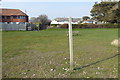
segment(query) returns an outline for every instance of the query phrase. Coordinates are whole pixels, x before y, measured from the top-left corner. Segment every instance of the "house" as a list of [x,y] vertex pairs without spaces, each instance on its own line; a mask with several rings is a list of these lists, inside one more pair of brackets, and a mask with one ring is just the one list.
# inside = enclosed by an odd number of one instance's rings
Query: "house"
[[[69,18],[63,17],[65,18],[56,18],[50,23],[53,24],[59,24],[57,25],[62,24],[69,24]],[[74,24],[78,24],[82,19],[80,18],[72,18],[72,22],[70,23]]]
[[92,19],[89,19],[84,21],[80,24],[95,24],[95,23]]
[[0,9],[2,13],[0,13],[1,14],[0,18],[0,22],[2,22],[4,24],[26,24],[28,21],[28,15],[20,10],[18,9],[10,9],[2,8]]
[[[69,24],[69,21],[59,22],[58,22],[54,20],[50,23],[53,24],[60,25],[65,24]],[[78,22],[70,22],[73,24],[78,24]]]

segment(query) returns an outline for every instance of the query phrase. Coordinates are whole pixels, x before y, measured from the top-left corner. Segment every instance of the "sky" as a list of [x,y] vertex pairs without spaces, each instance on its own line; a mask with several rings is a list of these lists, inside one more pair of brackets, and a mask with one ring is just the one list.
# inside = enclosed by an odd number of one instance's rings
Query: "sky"
[[30,17],[36,17],[42,14],[46,14],[48,17],[48,18],[52,20],[58,17],[69,17],[69,16],[73,17],[77,17],[90,16],[90,11],[92,8],[92,7],[96,1],[101,1],[99,0],[28,0],[30,1],[26,0],[4,0],[3,2],[2,0],[1,7],[3,8],[18,9],[22,10],[22,11],[27,13],[30,19]]
[[1,0],[4,2],[91,2],[100,1],[102,0]]

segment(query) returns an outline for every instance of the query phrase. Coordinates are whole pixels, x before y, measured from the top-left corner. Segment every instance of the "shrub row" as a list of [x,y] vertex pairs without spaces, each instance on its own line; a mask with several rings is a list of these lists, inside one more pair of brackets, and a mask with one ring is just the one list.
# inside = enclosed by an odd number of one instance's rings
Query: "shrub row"
[[[73,26],[72,24],[73,28],[120,28],[120,24],[73,24]],[[68,28],[68,24],[61,24],[63,25],[59,25],[59,28]],[[58,25],[57,24],[57,26],[58,26]]]

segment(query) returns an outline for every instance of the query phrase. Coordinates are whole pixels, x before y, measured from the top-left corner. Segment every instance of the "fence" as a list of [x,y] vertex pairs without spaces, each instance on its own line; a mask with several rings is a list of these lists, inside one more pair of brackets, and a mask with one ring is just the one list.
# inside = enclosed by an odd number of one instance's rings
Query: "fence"
[[26,29],[26,25],[24,24],[0,24],[0,30],[3,31],[16,30],[20,30],[25,31]]
[[0,31],[18,31],[16,30],[20,31],[18,30],[25,31],[25,30],[28,31],[35,30],[36,26],[37,25],[31,24],[0,24]]

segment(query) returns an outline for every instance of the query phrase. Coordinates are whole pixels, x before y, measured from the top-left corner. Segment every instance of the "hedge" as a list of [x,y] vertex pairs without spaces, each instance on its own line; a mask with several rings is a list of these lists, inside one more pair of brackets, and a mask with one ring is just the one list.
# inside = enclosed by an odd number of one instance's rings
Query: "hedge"
[[[73,26],[72,24],[73,28],[120,28],[120,24],[73,24]],[[61,24],[63,25],[59,25],[59,28],[68,28],[68,24]]]

